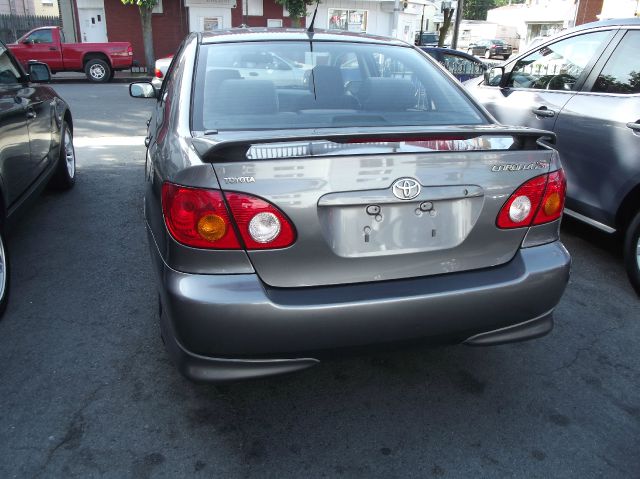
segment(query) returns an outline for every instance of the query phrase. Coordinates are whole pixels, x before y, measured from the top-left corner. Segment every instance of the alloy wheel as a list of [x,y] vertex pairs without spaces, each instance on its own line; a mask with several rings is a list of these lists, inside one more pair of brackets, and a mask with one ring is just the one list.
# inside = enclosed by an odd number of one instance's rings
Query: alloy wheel
[[106,70],[102,65],[98,64],[95,64],[91,66],[89,70],[91,77],[97,80],[100,80],[104,78],[106,74]]
[[72,136],[69,130],[66,128],[64,138],[64,148],[65,162],[70,179],[73,178],[75,174],[75,153],[74,149]]

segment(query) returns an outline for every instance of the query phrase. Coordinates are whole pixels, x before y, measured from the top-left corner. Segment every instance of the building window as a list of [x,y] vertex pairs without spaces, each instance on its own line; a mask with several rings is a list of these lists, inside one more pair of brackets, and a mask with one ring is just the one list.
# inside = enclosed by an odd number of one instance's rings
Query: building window
[[329,19],[328,23],[330,29],[342,30],[356,32],[366,32],[367,26],[367,10],[362,10],[329,9],[328,12]]
[[283,7],[283,17],[289,17],[290,15],[288,10],[284,5]]
[[157,4],[153,7],[152,12],[154,14],[162,14],[163,12],[163,7],[162,0],[157,0]]
[[215,30],[222,29],[223,20],[222,17],[207,17],[203,19],[203,26],[202,31],[206,32]]
[[267,19],[267,27],[274,28],[279,28],[283,26],[283,20],[281,19]]
[[263,0],[242,0],[243,4],[243,14],[249,16],[263,16]]

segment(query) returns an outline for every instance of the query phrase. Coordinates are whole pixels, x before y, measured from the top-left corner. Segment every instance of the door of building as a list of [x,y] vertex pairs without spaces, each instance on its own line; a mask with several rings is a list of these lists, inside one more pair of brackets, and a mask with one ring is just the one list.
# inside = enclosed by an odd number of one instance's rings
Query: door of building
[[81,33],[81,41],[84,43],[94,43],[107,42],[106,22],[105,18],[104,9],[96,8],[79,8],[78,11]]

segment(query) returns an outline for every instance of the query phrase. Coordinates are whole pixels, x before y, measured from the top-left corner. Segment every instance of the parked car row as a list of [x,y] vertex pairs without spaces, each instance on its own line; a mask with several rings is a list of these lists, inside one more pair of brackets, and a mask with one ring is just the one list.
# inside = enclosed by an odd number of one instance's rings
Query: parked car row
[[[148,132],[148,163],[146,169],[145,217],[160,306],[160,326],[165,346],[183,374],[196,381],[221,381],[278,374],[309,368],[335,350],[411,340],[489,345],[538,337],[552,330],[552,313],[568,282],[570,259],[558,236],[565,191],[564,173],[553,145],[553,134],[542,130],[501,126],[429,56],[403,42],[359,34],[296,30],[235,29],[189,35],[167,70],[160,90],[144,82],[130,84],[130,95],[156,101]],[[289,65],[302,62],[310,68],[282,68],[276,76],[258,68],[257,57],[281,58]],[[300,86],[299,71],[310,71],[309,80]],[[233,61],[256,57],[253,67]]]
[[596,22],[565,31],[501,66],[494,67],[485,78],[470,80],[466,84],[471,93],[502,123],[521,125],[553,131],[558,137],[554,147],[559,151],[567,176],[567,214],[608,233],[619,233],[623,240],[624,261],[631,282],[640,294],[640,54],[640,19]]

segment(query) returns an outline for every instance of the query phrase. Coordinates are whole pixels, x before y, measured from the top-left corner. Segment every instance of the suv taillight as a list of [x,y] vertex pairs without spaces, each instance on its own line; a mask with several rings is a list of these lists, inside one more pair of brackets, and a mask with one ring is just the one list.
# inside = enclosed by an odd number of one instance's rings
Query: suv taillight
[[280,210],[263,199],[243,193],[233,192],[223,195],[222,191],[187,187],[165,182],[162,188],[162,206],[165,223],[172,237],[181,243],[190,247],[212,249],[243,249],[236,232],[236,227],[247,250],[285,248],[295,241],[295,231],[290,221]]
[[562,215],[566,192],[566,181],[563,169],[554,172],[536,177],[521,185],[509,198],[499,212],[496,223],[499,228],[505,229],[525,227],[547,223],[556,220]]

